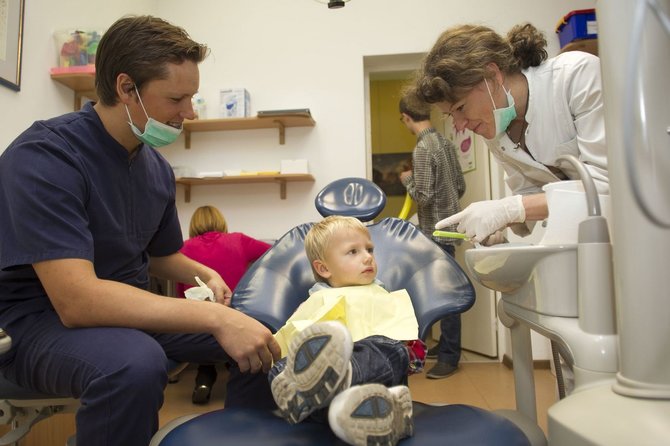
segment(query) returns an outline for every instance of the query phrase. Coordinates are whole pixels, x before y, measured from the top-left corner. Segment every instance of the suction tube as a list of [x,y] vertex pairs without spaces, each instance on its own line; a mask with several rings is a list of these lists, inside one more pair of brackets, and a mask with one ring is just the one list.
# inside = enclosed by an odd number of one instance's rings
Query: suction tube
[[557,158],[560,161],[565,161],[570,163],[577,171],[583,184],[585,190],[587,203],[588,216],[601,216],[601,210],[597,191],[594,180],[582,162],[578,158],[573,155],[563,155]]
[[578,247],[578,290],[579,324],[583,331],[591,334],[610,335],[616,334],[616,323],[614,309],[613,271],[612,256],[612,248],[606,219],[601,216],[600,204],[596,187],[592,177],[582,162],[576,157],[572,155],[562,155],[559,160],[566,161],[573,165],[579,174],[585,190],[588,210],[588,217],[579,224]]

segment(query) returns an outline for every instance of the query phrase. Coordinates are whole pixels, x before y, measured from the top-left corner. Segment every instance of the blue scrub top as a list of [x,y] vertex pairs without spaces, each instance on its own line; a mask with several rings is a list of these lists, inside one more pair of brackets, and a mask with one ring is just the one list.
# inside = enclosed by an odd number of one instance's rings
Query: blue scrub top
[[175,203],[175,179],[170,165],[154,148],[143,145],[131,155],[105,129],[89,102],[82,110],[44,121],[36,122],[16,139],[0,157],[0,327],[6,327],[25,314],[53,308],[31,265],[44,260],[67,258],[90,259],[99,278],[117,281],[146,289],[149,283],[148,256],[164,256],[177,252],[183,244]]

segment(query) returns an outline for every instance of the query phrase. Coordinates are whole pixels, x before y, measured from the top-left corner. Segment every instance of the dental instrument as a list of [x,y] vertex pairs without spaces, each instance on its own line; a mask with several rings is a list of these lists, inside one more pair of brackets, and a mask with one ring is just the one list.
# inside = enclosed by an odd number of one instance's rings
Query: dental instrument
[[471,240],[465,234],[457,232],[435,230],[432,235],[436,237],[451,238],[466,240],[466,241]]

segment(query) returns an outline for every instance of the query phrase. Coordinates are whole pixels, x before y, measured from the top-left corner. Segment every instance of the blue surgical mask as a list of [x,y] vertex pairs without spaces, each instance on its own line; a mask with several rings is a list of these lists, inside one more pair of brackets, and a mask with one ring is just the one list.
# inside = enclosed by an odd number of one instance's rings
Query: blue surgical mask
[[166,124],[159,122],[148,116],[136,86],[135,88],[140,104],[147,118],[147,122],[143,133],[133,123],[127,105],[125,105],[129,120],[128,122],[133,132],[140,141],[154,148],[162,147],[172,143],[178,138],[181,133],[183,128],[176,128]]
[[507,129],[512,121],[517,117],[517,112],[516,114],[514,99],[509,90],[505,90],[503,85],[503,90],[505,91],[508,103],[508,106],[503,108],[498,108],[497,109],[487,82],[485,79],[487,89],[493,105],[493,112],[496,129],[496,138],[500,137]]

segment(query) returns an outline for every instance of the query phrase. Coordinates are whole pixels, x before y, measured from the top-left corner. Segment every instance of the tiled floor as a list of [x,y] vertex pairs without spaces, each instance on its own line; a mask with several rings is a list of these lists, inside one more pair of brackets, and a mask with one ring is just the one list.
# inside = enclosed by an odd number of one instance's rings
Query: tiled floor
[[[426,379],[425,374],[418,374],[410,377],[410,388],[414,400],[428,403],[467,404],[491,410],[504,408],[511,409],[515,408],[513,377],[512,371],[496,360],[492,360],[469,352],[465,352],[458,372],[448,378],[437,380]],[[210,403],[203,405],[193,405],[190,400],[196,371],[194,367],[188,367],[181,375],[178,383],[168,385],[165,395],[165,403],[159,415],[161,426],[173,419],[183,415],[208,412],[223,407],[225,377],[221,374],[214,387]],[[36,425],[21,446],[62,446],[75,429],[73,414],[62,414],[50,418]],[[539,425],[546,431],[547,421],[546,416],[548,407],[556,401],[555,380],[549,370],[535,370],[535,377]],[[433,362],[429,361],[426,368],[431,368]]]
[[[414,400],[428,403],[466,404],[490,410],[515,408],[514,384],[513,371],[501,363],[466,351],[458,372],[447,378],[436,380],[426,378],[425,374],[420,374],[410,377],[410,387]],[[557,401],[555,378],[548,369],[534,370],[539,426],[547,433],[547,408]],[[428,361],[427,368],[431,368],[432,362]]]

